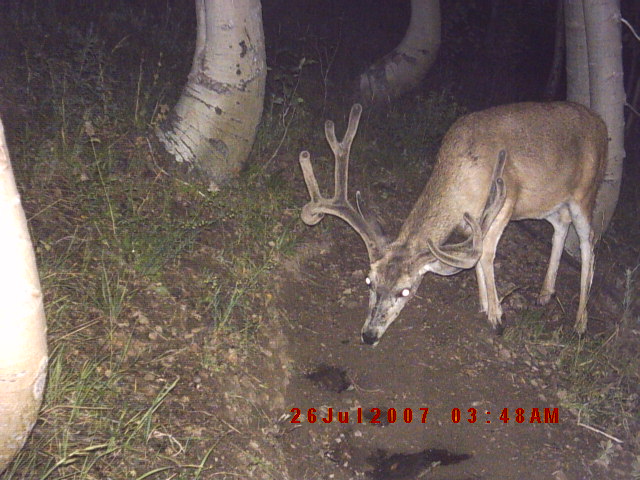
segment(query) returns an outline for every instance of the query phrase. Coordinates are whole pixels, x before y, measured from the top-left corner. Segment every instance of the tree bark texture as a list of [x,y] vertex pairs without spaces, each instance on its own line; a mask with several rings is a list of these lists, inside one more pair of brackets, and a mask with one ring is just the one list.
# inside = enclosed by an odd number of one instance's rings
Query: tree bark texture
[[565,35],[565,31],[564,10],[562,1],[558,1],[556,12],[556,19],[554,43],[554,50],[552,63],[543,94],[543,98],[548,101],[558,100],[558,96],[559,88],[562,77],[566,50]]
[[565,34],[566,47],[567,51],[566,60],[567,84],[567,100],[582,104],[586,106],[590,106],[589,82],[589,68],[587,51],[586,34],[584,20],[584,13],[582,0],[564,0]]
[[415,88],[422,79],[435,60],[441,41],[441,24],[439,0],[411,0],[411,17],[409,26],[403,39],[395,49],[371,65],[358,79],[358,94],[362,102],[366,104],[388,102]]
[[[607,167],[604,180],[598,193],[592,224],[597,239],[601,236],[608,226],[615,209],[619,194],[624,156],[624,103],[625,99],[623,79],[621,31],[620,26],[620,5],[618,0],[565,0],[565,10],[567,53],[567,96],[569,100],[589,106],[601,116],[607,125],[610,140]],[[580,251],[578,238],[572,227],[565,243],[565,250],[572,256],[577,257]]]
[[196,0],[197,20],[197,36],[192,68],[180,99],[172,112],[156,131],[157,137],[176,161],[197,168],[215,188],[239,173],[248,158],[262,112],[266,73],[266,64],[260,0],[236,0],[232,1]]
[[625,153],[624,146],[624,109],[625,97],[623,77],[620,0],[584,0],[587,46],[589,61],[589,78],[591,97],[591,108],[601,115],[607,126],[610,140],[609,145],[607,168],[603,182],[598,193],[593,221],[596,237],[600,237],[609,224],[618,201]]
[[0,223],[2,230],[0,245],[0,339],[0,474],[24,444],[36,420],[43,396],[48,361],[46,338],[46,326],[42,294],[33,249],[10,162],[3,126],[0,121]]

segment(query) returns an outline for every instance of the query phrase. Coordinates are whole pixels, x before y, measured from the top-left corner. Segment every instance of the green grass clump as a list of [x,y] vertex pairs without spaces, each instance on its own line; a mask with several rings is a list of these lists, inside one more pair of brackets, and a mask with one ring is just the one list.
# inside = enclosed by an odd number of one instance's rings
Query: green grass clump
[[[15,40],[6,51],[15,64],[10,95],[26,114],[18,119],[4,116],[13,162],[36,250],[45,298],[50,356],[48,383],[40,418],[26,446],[3,475],[3,479],[198,478],[211,468],[211,458],[227,427],[213,420],[204,433],[174,416],[192,396],[188,372],[204,369],[215,373],[226,345],[250,351],[264,316],[256,314],[270,296],[267,275],[295,242],[298,221],[290,183],[260,167],[252,167],[231,185],[215,193],[187,183],[163,171],[150,134],[166,104],[178,96],[191,60],[183,52],[193,48],[193,28],[177,29],[193,19],[155,7],[133,14],[125,3],[112,2],[92,24],[82,20],[82,8],[69,15],[63,3],[52,2],[44,9],[15,8],[4,20],[3,31]],[[288,129],[263,130],[255,164],[263,164],[268,153],[288,146]],[[130,36],[145,34],[145,46]],[[297,129],[299,116],[287,125]],[[273,118],[283,116],[274,109]]]
[[[238,432],[215,409],[225,401],[217,380],[239,367],[239,358],[251,351],[274,298],[272,272],[306,227],[299,221],[299,207],[308,200],[296,159],[301,149],[313,150],[315,170],[322,185],[331,185],[333,162],[322,131],[325,118],[334,119],[341,137],[350,105],[345,87],[339,106],[328,98],[334,87],[332,66],[339,45],[307,39],[298,52],[291,49],[280,63],[272,62],[264,113],[247,170],[235,182],[214,193],[168,174],[149,133],[178,97],[189,70],[195,35],[193,12],[150,1],[131,6],[126,2],[8,2],[0,19],[7,68],[1,72],[8,115],[3,112],[12,158],[35,246],[45,299],[50,351],[49,378],[42,412],[29,442],[4,474],[3,479],[64,479],[238,478],[240,474],[217,457],[242,451],[252,467],[276,476],[279,470],[267,459],[262,459],[231,436]],[[416,165],[431,159],[449,125],[465,110],[444,91],[403,98],[387,112],[366,112],[353,148],[352,173],[384,198],[396,191],[386,183],[416,182]],[[585,419],[622,428],[638,404],[631,385],[637,381],[637,361],[613,355],[614,337],[580,342],[562,332],[548,333],[534,314],[517,333],[517,341],[534,345],[541,355],[554,355],[556,367],[575,388],[565,394],[565,403],[582,411]],[[620,373],[616,385],[604,389],[611,371]]]
[[628,333],[637,319],[637,269],[628,272],[623,318],[609,322],[616,326],[597,335],[580,337],[572,330],[566,331],[562,328],[549,328],[540,311],[525,315],[506,331],[505,340],[517,349],[524,345],[528,354],[541,364],[549,367],[562,387],[557,392],[562,407],[570,409],[577,417],[581,423],[615,436],[618,440],[627,439],[637,443],[637,429],[640,424],[640,399],[638,395],[638,386],[640,379],[640,361],[634,351],[633,340]]

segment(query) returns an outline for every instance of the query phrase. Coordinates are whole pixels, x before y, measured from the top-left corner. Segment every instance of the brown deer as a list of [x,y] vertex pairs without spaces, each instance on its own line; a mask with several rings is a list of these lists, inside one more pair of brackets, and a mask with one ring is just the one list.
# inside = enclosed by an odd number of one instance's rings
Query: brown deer
[[[358,103],[351,108],[347,130],[342,141],[337,142],[333,121],[325,122],[326,138],[335,156],[335,192],[332,199],[321,196],[311,165],[309,152],[301,151],[299,159],[311,200],[302,210],[302,220],[309,225],[317,224],[327,214],[339,217],[352,226],[365,242],[371,263],[366,282],[370,289],[369,312],[362,330],[362,338],[365,343],[375,345],[418,288],[426,272],[450,275],[475,266],[481,307],[493,329],[501,332],[502,310],[496,289],[493,265],[498,242],[509,220],[546,219],[554,228],[550,260],[538,301],[545,305],[554,293],[556,276],[569,225],[573,224],[579,236],[582,260],[580,297],[575,328],[579,333],[585,332],[587,321],[587,301],[593,274],[594,235],[591,226],[595,198],[606,167],[608,135],[604,122],[588,108],[571,102],[548,103],[520,103],[496,107],[467,115],[457,120],[444,137],[432,175],[394,240],[388,241],[376,220],[362,213],[360,195],[356,193],[356,209],[347,199],[349,153],[363,109]],[[446,243],[455,230],[469,234],[465,241],[455,244]]]

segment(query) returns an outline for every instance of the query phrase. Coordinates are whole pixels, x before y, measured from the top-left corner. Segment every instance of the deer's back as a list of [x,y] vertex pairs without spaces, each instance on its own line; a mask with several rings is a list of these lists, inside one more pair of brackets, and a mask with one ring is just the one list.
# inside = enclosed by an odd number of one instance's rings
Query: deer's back
[[578,196],[594,199],[605,169],[608,137],[605,124],[597,115],[584,106],[569,102],[519,103],[496,107],[470,114],[457,120],[445,136],[432,177],[433,189],[450,198],[451,208],[458,216],[468,210],[473,216],[480,213],[488,192],[490,177],[501,149],[507,151],[507,159],[504,174],[508,200],[515,203],[513,218],[540,218],[560,204]]

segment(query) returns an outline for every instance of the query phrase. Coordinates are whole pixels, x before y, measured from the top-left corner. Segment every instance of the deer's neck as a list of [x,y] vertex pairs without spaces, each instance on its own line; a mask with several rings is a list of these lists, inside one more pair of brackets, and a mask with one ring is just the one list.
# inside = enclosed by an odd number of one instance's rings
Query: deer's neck
[[401,228],[396,242],[404,244],[411,251],[421,251],[427,248],[427,240],[431,239],[437,246],[443,244],[453,231],[460,223],[463,217],[463,212],[458,212],[459,208],[456,203],[455,196],[447,194],[445,186],[432,179],[426,186]]

